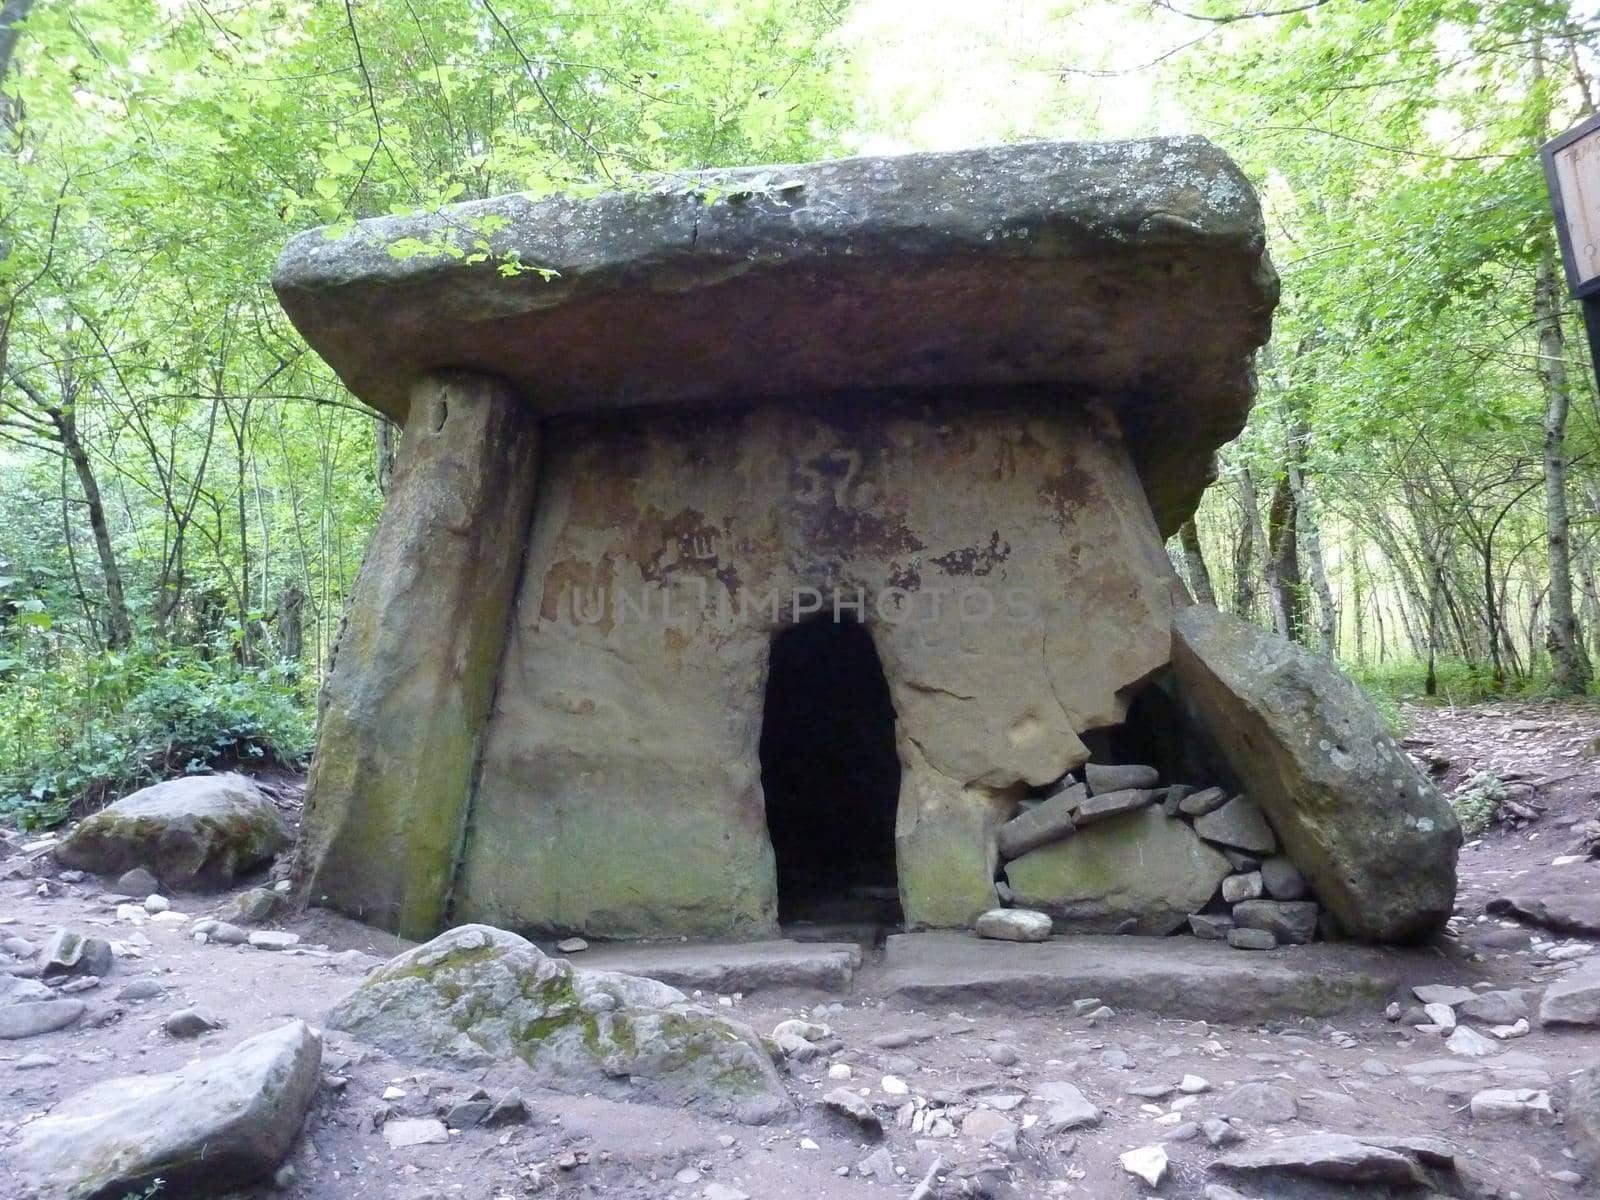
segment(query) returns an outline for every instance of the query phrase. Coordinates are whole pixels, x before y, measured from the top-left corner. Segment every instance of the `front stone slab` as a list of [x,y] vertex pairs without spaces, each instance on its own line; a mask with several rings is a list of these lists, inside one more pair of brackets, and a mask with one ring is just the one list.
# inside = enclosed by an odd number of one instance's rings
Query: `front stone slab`
[[[566,420],[549,426],[541,471],[543,485],[455,895],[455,918],[543,932],[638,938],[682,933],[768,935],[776,926],[776,891],[757,760],[768,652],[775,632],[807,617],[859,619],[873,636],[896,711],[902,778],[897,838],[904,915],[912,924],[959,925],[994,905],[994,828],[1011,813],[1020,788],[1050,782],[1088,757],[1076,731],[1121,720],[1127,691],[1167,661],[1177,584],[1113,420],[1097,405],[1049,414],[972,399],[957,408],[918,402],[803,412],[773,403],[701,416]],[[963,472],[959,491],[927,489],[925,482]]]

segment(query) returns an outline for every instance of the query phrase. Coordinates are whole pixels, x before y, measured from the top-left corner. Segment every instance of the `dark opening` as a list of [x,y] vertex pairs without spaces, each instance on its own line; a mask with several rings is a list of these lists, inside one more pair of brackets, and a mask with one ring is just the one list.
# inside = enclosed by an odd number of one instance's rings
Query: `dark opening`
[[877,653],[867,630],[853,621],[821,618],[783,630],[773,640],[759,747],[768,828],[776,858],[780,921],[898,922],[894,835],[901,769],[895,747],[895,714]]

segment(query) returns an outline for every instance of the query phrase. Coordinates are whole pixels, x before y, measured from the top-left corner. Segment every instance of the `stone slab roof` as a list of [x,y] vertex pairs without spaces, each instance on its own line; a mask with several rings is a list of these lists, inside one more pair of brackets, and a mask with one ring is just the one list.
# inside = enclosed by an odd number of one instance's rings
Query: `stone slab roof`
[[[435,369],[472,369],[506,378],[539,414],[847,396],[949,389],[984,392],[1038,386],[1044,404],[1106,398],[1118,414],[1165,533],[1189,515],[1208,477],[1210,453],[1238,432],[1252,399],[1250,355],[1267,338],[1277,290],[1255,192],[1228,157],[1205,139],[1186,137],[1107,143],[1047,143],[698,173],[647,190],[533,200],[517,193],[454,206],[434,215],[367,220],[336,240],[315,229],[293,239],[281,255],[272,284],[294,324],[362,401],[401,420],[415,379]],[[468,250],[397,257],[390,249],[405,239]],[[485,235],[494,254],[474,262],[470,247]],[[534,269],[505,273],[510,259]]]

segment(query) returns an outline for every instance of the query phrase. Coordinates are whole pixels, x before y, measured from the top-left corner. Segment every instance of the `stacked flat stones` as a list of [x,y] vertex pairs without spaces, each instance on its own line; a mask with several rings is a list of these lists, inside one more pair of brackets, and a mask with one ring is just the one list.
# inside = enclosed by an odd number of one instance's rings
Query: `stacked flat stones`
[[1046,795],[1022,801],[1018,813],[997,830],[997,844],[1004,867],[998,890],[1008,907],[984,914],[975,927],[982,936],[1039,941],[1054,926],[1079,932],[1169,934],[1186,928],[1196,936],[1255,951],[1311,941],[1318,935],[1321,910],[1301,872],[1281,852],[1278,839],[1259,807],[1250,798],[1219,787],[1162,786],[1157,769],[1142,764],[1090,764],[1054,784]]

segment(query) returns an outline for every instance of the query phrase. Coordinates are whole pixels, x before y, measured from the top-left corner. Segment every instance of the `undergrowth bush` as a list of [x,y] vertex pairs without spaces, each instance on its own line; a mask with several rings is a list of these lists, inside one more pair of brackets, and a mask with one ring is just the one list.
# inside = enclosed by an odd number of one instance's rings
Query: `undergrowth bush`
[[1478,837],[1488,831],[1498,818],[1501,804],[1507,797],[1507,791],[1501,780],[1491,773],[1480,771],[1471,777],[1451,801],[1466,837]]
[[125,651],[13,668],[0,685],[0,817],[41,828],[96,808],[135,788],[176,775],[242,766],[299,765],[310,750],[312,722],[290,667],[242,668],[227,644],[208,646],[142,645]]

